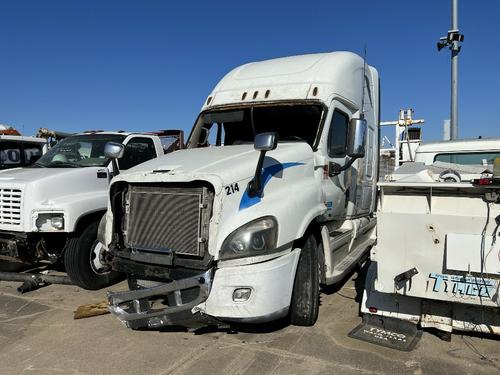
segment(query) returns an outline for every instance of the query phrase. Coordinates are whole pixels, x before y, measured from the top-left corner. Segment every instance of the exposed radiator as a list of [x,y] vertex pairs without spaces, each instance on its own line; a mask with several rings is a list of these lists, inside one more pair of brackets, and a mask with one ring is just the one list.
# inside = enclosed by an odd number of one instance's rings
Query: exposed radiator
[[131,185],[128,191],[125,208],[124,235],[125,246],[134,250],[165,253],[172,253],[202,257],[208,243],[208,227],[210,218],[213,196],[206,187],[194,187],[185,188],[162,186],[137,186]]

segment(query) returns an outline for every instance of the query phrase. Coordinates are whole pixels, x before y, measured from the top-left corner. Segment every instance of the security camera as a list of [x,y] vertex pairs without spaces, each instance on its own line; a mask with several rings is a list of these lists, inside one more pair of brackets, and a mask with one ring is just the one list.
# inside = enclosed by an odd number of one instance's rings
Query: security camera
[[437,43],[437,47],[438,51],[442,50],[444,48],[448,45],[447,41],[445,40],[440,39]]
[[463,42],[464,38],[464,35],[459,33],[459,30],[457,29],[452,29],[454,30],[449,30],[447,34],[447,38],[448,42]]

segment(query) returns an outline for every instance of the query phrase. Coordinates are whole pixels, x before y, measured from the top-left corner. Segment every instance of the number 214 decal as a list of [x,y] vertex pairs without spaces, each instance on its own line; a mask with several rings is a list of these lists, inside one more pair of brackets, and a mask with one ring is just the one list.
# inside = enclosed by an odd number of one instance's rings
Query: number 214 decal
[[239,192],[239,188],[238,183],[234,183],[236,184],[230,184],[232,185],[225,186],[226,194],[226,195],[230,195],[236,193],[234,192]]

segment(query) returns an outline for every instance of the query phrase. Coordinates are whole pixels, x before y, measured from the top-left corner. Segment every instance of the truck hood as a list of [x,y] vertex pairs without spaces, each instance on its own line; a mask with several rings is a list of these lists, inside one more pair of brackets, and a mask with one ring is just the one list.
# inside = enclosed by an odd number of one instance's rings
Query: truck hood
[[36,181],[46,179],[51,179],[59,175],[64,174],[66,177],[76,172],[76,174],[80,174],[82,169],[88,169],[86,168],[42,168],[31,167],[27,168],[19,168],[0,171],[0,183],[7,182],[20,182],[24,183]]
[[106,191],[108,178],[97,178],[97,170],[107,170],[103,167],[85,167],[83,168],[19,168],[8,170],[0,171],[0,187],[10,188],[11,187],[24,189],[26,197],[35,205],[45,204],[54,200],[64,199],[64,197],[85,193],[90,193],[98,191]]
[[[253,177],[260,153],[254,149],[253,145],[244,145],[198,148],[182,150],[148,161],[118,176],[118,179],[134,181],[138,179],[144,179],[146,175],[153,174],[161,179],[160,175],[169,175],[168,180],[175,180],[174,176],[183,176],[183,180],[205,179],[210,180],[207,176],[220,180],[221,186]],[[294,163],[312,159],[313,151],[308,144],[301,142],[287,142],[278,144],[277,149],[267,152],[264,167],[277,164]]]

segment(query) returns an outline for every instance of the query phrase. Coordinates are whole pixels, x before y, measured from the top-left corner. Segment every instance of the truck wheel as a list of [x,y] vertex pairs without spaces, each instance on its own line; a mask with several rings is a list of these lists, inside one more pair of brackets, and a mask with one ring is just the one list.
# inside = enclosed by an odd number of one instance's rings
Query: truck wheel
[[96,256],[99,257],[99,248],[100,243],[96,240],[97,236],[98,222],[94,222],[89,225],[78,235],[72,236],[68,241],[65,248],[64,263],[66,271],[74,284],[84,289],[91,290],[96,290],[110,285],[118,281],[120,277],[119,273],[105,267],[99,267],[100,263]]
[[317,320],[319,309],[319,277],[318,252],[316,240],[311,233],[306,239],[302,248],[295,276],[293,291],[290,308],[290,320],[291,324],[301,326],[313,326]]

